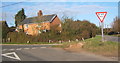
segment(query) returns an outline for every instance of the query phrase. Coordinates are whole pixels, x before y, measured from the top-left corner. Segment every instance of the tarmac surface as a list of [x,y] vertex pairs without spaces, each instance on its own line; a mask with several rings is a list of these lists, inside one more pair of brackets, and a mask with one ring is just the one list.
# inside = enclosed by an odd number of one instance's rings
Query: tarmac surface
[[102,56],[86,53],[82,52],[78,53],[73,52],[69,52],[60,48],[54,48],[50,47],[53,45],[3,45],[2,48],[2,61],[117,61],[117,60],[109,58],[107,58]]

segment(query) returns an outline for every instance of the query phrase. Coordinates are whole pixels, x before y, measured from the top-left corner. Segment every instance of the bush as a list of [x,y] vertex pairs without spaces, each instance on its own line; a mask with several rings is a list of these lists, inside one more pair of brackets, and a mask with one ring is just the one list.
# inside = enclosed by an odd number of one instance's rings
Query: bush
[[32,41],[31,40],[32,37],[25,34],[26,33],[21,32],[17,33],[19,32],[10,32],[7,34],[7,38],[10,38],[11,43],[12,42],[23,43],[28,41]]
[[6,22],[7,21],[1,21],[0,24],[1,25],[3,26],[0,26],[2,29],[2,38],[5,39],[6,39],[6,36],[9,31],[9,28]]
[[50,40],[54,42],[62,41],[75,40],[77,39],[80,40],[83,38],[85,39],[95,37],[96,33],[96,30],[97,28],[95,24],[93,24],[86,20],[82,21],[76,20],[78,21],[74,21],[70,19],[68,19],[63,23],[62,24],[62,29],[61,27],[62,31],[61,33],[55,30],[54,29],[46,32],[47,33],[42,33],[36,36],[31,36],[24,34],[26,33],[21,32],[17,33],[19,32],[9,32],[7,36],[9,37],[7,38],[11,38],[11,42],[15,42],[26,43],[27,41],[34,42],[48,42]]
[[81,36],[85,39],[89,38],[90,36],[88,31],[86,30],[82,32]]

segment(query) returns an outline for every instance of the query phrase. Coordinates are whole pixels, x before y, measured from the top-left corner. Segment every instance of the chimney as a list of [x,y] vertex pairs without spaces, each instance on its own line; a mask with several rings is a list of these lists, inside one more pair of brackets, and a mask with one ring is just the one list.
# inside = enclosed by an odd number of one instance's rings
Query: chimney
[[38,15],[38,17],[42,16],[43,14],[41,10],[39,10]]

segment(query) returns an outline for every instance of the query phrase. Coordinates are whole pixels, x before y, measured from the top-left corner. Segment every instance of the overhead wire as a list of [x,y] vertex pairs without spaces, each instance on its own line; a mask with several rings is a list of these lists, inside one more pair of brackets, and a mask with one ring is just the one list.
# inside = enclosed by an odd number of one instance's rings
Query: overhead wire
[[26,2],[27,1],[29,0],[24,0],[26,1],[23,1],[11,4],[1,6],[0,8],[1,8],[14,5]]

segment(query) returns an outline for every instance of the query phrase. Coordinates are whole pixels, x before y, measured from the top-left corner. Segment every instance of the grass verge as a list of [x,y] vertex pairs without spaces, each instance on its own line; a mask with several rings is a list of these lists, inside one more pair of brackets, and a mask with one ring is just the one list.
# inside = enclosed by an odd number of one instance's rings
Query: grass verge
[[[84,46],[81,48],[78,48],[80,49],[80,52],[82,48],[82,52],[83,51],[84,51],[97,54],[109,57],[117,57],[118,55],[118,42],[110,42],[112,41],[101,42],[101,38],[103,37],[100,36],[96,36],[96,37],[88,39],[87,38],[84,42]],[[78,42],[74,41],[72,42],[68,43],[70,42],[61,43],[64,45],[54,46],[53,47],[67,48],[72,44],[77,44]],[[83,42],[84,41],[79,41],[79,42]],[[78,50],[79,49],[77,49],[77,50]]]
[[111,35],[109,36],[120,37],[120,34],[115,34],[117,35]]
[[55,44],[57,43],[53,43],[43,42],[33,42],[27,43],[23,42],[25,43],[20,43],[10,42],[6,42],[1,44]]
[[83,50],[97,54],[100,54],[106,56],[113,56],[111,57],[116,56],[114,57],[118,56],[118,42],[110,42],[112,41],[101,42],[101,38],[103,37],[99,36],[96,36],[96,37],[88,39],[85,40],[85,44],[83,48]]

